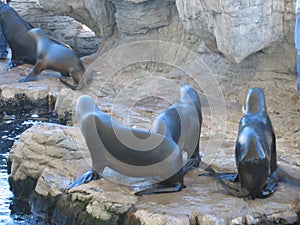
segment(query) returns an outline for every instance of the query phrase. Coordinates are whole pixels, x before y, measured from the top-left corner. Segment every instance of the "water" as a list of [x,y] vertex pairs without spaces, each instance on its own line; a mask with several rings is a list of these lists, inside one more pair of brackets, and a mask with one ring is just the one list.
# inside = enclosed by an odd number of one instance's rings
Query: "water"
[[26,225],[33,224],[44,225],[45,223],[40,219],[30,213],[30,209],[26,206],[21,206],[17,204],[17,200],[14,198],[13,194],[10,190],[8,181],[7,164],[8,159],[10,150],[15,140],[19,138],[22,132],[34,125],[44,122],[58,123],[57,115],[41,111],[35,111],[27,112],[23,111],[23,112],[17,114],[5,112],[2,112],[0,116],[0,194],[0,224],[7,225],[15,225],[19,224]]

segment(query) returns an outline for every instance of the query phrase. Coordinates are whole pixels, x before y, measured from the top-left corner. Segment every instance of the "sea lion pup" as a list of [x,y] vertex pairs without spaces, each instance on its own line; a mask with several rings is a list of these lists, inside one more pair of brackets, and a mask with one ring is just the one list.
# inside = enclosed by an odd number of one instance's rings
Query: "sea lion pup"
[[33,39],[27,35],[28,31],[34,27],[22,18],[13,8],[8,5],[10,4],[5,4],[0,1],[0,13],[1,27],[5,38],[12,52],[12,56],[9,63],[7,67],[9,69],[25,63],[32,64],[34,65],[36,60],[36,45],[34,39]]
[[240,120],[238,136],[236,142],[235,150],[236,164],[238,172],[236,178],[232,180],[240,183],[240,187],[237,189],[231,186],[222,179],[227,176],[232,174],[217,174],[212,170],[210,171],[228,192],[235,196],[252,199],[259,198],[265,198],[271,195],[276,189],[278,183],[280,180],[300,187],[300,182],[298,179],[294,178],[281,169],[277,167],[276,152],[276,139],[272,124],[270,120],[267,112],[264,93],[262,89],[258,88],[253,88],[249,90],[246,101],[244,115]]
[[188,171],[193,167],[198,167],[200,162],[199,147],[199,143],[201,130],[202,120],[201,104],[199,96],[195,89],[191,85],[185,84],[181,89],[181,97],[180,101],[174,104],[165,111],[159,114],[153,123],[151,129],[154,132],[160,133],[168,137],[178,144],[179,148],[183,151],[187,152],[188,157],[187,162],[183,169],[184,173]]
[[117,121],[107,114],[101,111],[90,96],[84,95],[79,98],[76,108],[80,125],[80,129],[83,135],[89,149],[92,161],[92,169],[66,188],[69,189],[80,184],[87,183],[92,180],[101,177],[105,168],[108,167],[122,174],[132,177],[160,177],[161,182],[156,184],[145,192],[143,191],[136,193],[136,195],[159,193],[173,192],[181,190],[183,186],[183,174],[182,170],[183,164],[181,151],[175,142],[168,138],[160,134],[138,129],[128,127]]
[[51,69],[59,72],[63,75],[68,75],[69,73],[77,85],[79,84],[78,89],[82,87],[82,82],[80,82],[83,76],[85,69],[81,61],[71,49],[52,40],[51,40],[41,28],[34,28],[28,31],[28,35],[36,41],[37,45],[37,59],[34,67],[31,71],[27,76],[20,80],[20,82],[25,82],[32,81],[36,80],[36,76],[44,70],[47,69]]

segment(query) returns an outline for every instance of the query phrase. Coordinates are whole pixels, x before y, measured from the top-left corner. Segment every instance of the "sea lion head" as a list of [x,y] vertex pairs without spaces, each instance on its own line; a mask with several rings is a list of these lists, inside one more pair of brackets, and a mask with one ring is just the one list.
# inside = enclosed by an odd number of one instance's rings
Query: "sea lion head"
[[196,90],[191,86],[189,84],[185,84],[181,89],[181,102],[188,103],[193,103],[198,107],[202,106],[201,105],[200,99],[198,94]]
[[97,107],[95,102],[93,98],[91,96],[85,95],[81,95],[83,96],[80,96],[77,102],[76,107],[76,114],[78,118],[83,116],[88,113],[95,111]]
[[253,88],[249,90],[246,101],[245,108],[245,114],[248,115],[254,115],[258,114],[261,116],[265,116],[266,110],[265,96],[263,90],[260,88]]
[[5,16],[4,13],[5,15],[5,11],[6,12],[10,9],[11,9],[9,5],[10,4],[6,4],[1,1],[0,2],[0,17],[1,21],[3,17],[4,20]]
[[32,37],[37,40],[38,39],[41,37],[45,37],[46,35],[46,34],[43,29],[39,28],[33,28],[28,31],[28,35]]

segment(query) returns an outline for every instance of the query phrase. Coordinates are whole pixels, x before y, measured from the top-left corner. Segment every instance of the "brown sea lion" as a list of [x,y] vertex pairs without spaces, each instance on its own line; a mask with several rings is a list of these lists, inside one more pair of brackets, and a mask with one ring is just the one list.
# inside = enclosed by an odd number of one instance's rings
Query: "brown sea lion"
[[[28,31],[28,35],[33,38],[36,42],[37,46],[37,59],[34,67],[31,71],[27,76],[20,80],[20,82],[25,82],[32,81],[36,80],[36,76],[44,70],[47,69],[51,69],[59,72],[64,75],[71,75],[76,84],[78,85],[82,78],[85,71],[85,69],[81,61],[71,49],[52,40],[51,40],[41,28],[34,28]],[[82,88],[79,85],[78,88]]]

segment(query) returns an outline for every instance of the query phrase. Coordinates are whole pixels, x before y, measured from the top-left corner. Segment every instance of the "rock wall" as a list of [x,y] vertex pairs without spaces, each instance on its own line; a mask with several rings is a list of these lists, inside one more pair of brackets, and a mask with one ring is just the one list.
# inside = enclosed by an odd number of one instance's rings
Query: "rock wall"
[[[186,31],[204,42],[208,48],[230,62],[240,63],[251,55],[274,48],[283,53],[281,46],[287,43],[285,55],[295,55],[293,47],[293,33],[295,19],[294,8],[295,1],[268,0],[264,1],[260,0],[215,1],[205,0],[169,0],[165,1],[157,0],[78,0],[70,2],[65,0],[48,1],[44,0],[18,0],[11,4],[33,23],[40,24],[32,18],[41,19],[41,14],[50,15],[42,19],[42,27],[51,27],[65,18],[60,16],[69,16],[86,25],[94,31],[97,36],[106,40],[110,39],[115,41],[107,43],[109,48],[115,44],[125,43],[132,39],[149,39],[169,35],[169,29],[160,30],[164,27],[173,27],[174,21],[179,20],[185,31],[172,29],[172,36],[181,37]],[[69,27],[67,36],[71,36],[73,28],[64,24],[63,27]],[[294,68],[295,60],[292,60],[287,67]],[[180,45],[190,40],[186,39],[180,40]],[[196,42],[193,47],[198,48],[200,43]],[[164,37],[169,41],[175,40],[169,37]],[[51,17],[61,18],[52,21]],[[271,58],[273,53],[266,56]]]
[[240,62],[251,54],[268,47],[277,42],[282,41],[283,35],[283,25],[284,1],[244,0],[232,1],[228,0],[222,1],[198,0],[176,0],[177,9],[185,28],[203,39],[208,46],[219,51],[230,59],[236,62]]

